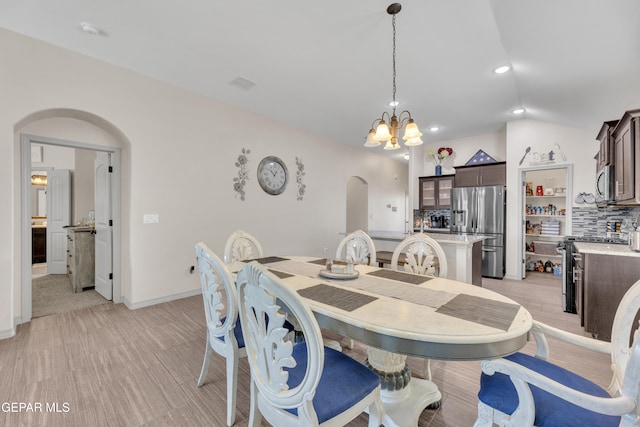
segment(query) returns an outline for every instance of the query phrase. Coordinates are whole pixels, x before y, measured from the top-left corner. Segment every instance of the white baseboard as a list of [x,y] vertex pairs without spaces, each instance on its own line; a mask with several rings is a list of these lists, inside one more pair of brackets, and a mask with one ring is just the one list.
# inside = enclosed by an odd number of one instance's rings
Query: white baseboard
[[133,303],[126,298],[123,298],[123,302],[128,309],[133,310],[176,300],[184,298],[202,294],[201,288],[198,289],[170,295],[158,298],[151,299],[137,302]]
[[15,327],[12,328],[7,330],[1,331],[0,332],[0,340],[10,338],[16,335],[16,331]]

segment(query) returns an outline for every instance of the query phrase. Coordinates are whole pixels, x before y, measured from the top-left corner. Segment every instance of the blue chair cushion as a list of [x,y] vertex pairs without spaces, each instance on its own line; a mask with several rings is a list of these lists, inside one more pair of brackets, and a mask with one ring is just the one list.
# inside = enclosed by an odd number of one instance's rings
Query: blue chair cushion
[[[350,408],[369,394],[380,384],[380,377],[361,363],[338,351],[324,347],[324,368],[313,401],[319,423],[323,423]],[[295,345],[292,353],[297,365],[293,369],[285,368],[289,373],[288,387],[293,388],[300,384],[306,373],[307,359],[307,345],[303,342]],[[297,409],[287,409],[291,413],[297,416]]]
[[[530,384],[536,410],[534,424],[539,427],[599,426],[597,427],[618,426],[621,417],[599,414],[577,406]],[[549,362],[521,353],[516,353],[504,358],[530,369],[570,388],[598,397],[610,397],[606,390],[588,380]],[[497,373],[493,375],[483,374],[481,376],[481,388],[478,394],[479,400],[485,404],[511,416],[519,404],[519,401],[516,390],[508,375]]]
[[[241,322],[238,320],[236,323],[234,330],[234,334],[238,344],[238,348],[244,348],[245,344],[243,335],[242,331]],[[284,324],[283,326],[290,332],[294,330],[294,326],[290,322],[285,320]],[[216,337],[220,340],[224,342],[224,337]],[[223,324],[226,318],[226,317],[220,319]],[[268,320],[267,323],[268,325]]]

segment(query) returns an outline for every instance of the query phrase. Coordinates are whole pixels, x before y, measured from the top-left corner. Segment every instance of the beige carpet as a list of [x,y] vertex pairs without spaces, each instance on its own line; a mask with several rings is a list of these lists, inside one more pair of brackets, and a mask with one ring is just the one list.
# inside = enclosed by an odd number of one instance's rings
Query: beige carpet
[[110,302],[97,293],[94,289],[86,289],[82,292],[76,293],[72,292],[71,284],[67,275],[48,275],[32,279],[32,318],[42,317],[49,315],[81,309]]

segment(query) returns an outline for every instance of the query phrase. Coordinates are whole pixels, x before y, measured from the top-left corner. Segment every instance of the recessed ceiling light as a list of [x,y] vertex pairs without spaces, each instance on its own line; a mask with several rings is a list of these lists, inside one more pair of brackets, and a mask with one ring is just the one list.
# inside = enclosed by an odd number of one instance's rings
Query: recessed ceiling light
[[512,114],[517,114],[515,115],[523,114],[526,110],[523,108],[518,108],[511,111]]
[[432,132],[437,132],[440,128],[436,126],[432,126],[434,127],[430,127],[429,130]]
[[503,65],[494,69],[493,72],[497,74],[502,74],[510,70],[512,66],[508,65]]
[[80,24],[81,29],[86,33],[94,36],[99,34],[100,32],[100,28],[94,25],[89,23],[84,22]]
[[399,104],[399,102],[397,101],[391,101],[390,103],[389,101],[389,106],[394,107],[398,106]]

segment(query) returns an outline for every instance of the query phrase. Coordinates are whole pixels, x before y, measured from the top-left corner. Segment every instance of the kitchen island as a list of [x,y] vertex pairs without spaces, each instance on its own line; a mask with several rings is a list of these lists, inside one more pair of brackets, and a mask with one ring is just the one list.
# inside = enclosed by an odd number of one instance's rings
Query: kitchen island
[[[439,232],[426,232],[427,235],[437,241],[442,248],[447,258],[447,267],[448,271],[447,278],[472,284],[482,286],[482,241],[486,238],[472,235],[466,235],[450,234]],[[398,232],[372,231],[368,233],[374,242],[377,251],[388,251],[393,252],[396,247],[401,241],[410,236],[410,234]]]

